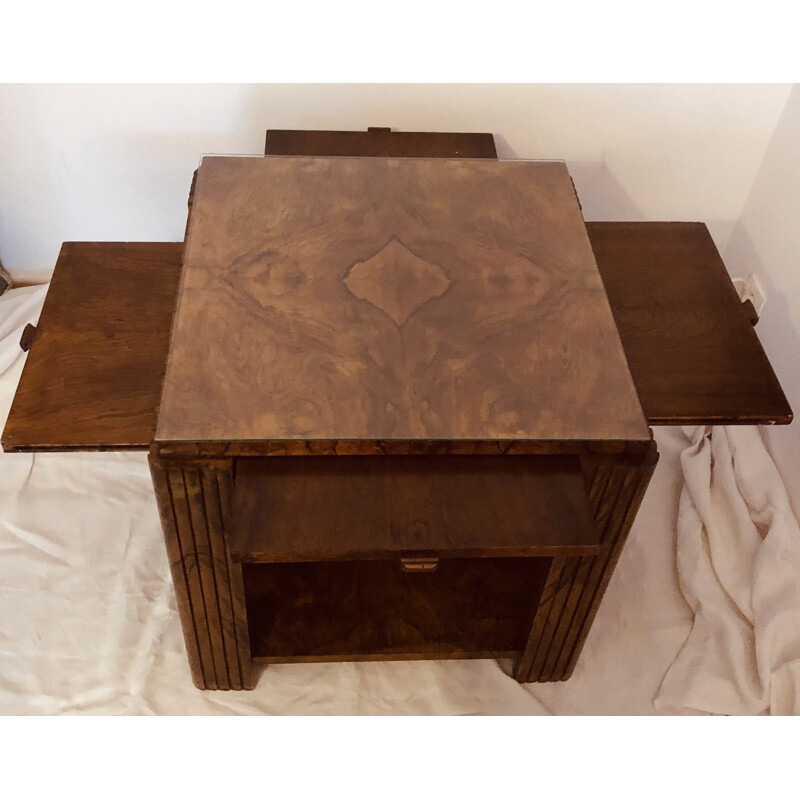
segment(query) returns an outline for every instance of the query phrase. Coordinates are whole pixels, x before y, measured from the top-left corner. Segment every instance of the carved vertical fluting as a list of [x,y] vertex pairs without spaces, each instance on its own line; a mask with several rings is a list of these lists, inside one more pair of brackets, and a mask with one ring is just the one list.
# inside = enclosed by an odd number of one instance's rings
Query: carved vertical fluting
[[[242,570],[242,565],[232,560],[230,550],[227,545],[227,537],[224,538],[225,556],[229,581],[233,627],[242,689],[251,689],[255,688],[256,678],[251,655]],[[230,531],[232,526],[233,492],[233,469],[217,469],[214,476],[217,484],[217,494],[220,506],[220,514],[223,531]]]
[[203,689],[252,689],[255,683],[249,644],[240,566],[231,560],[225,528],[230,525],[232,492],[232,463],[227,461],[182,464],[163,462],[151,457],[150,461],[170,566],[193,679],[196,686]]
[[600,533],[602,545],[600,553],[594,556],[554,558],[534,617],[526,644],[515,668],[515,676],[520,682],[565,680],[571,675],[656,464],[658,455],[654,442],[645,457],[612,459],[599,456],[585,458],[583,464],[594,519]]
[[176,516],[167,470],[162,463],[151,457],[149,460],[168,558],[172,578],[193,681],[197,687],[203,688],[210,683],[200,650],[200,636],[203,630],[203,619],[199,620],[201,626],[198,632],[198,617],[192,605],[192,597],[189,587],[177,525]]

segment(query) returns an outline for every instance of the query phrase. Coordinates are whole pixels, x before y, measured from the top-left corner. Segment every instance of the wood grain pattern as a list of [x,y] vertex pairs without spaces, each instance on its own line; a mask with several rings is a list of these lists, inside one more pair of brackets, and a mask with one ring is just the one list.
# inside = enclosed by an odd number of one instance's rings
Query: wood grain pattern
[[648,434],[565,165],[560,162],[514,162],[395,159],[269,158],[206,158],[198,171],[185,266],[156,437],[159,442],[387,440],[648,440]]
[[225,543],[225,553],[231,596],[231,609],[233,616],[233,632],[235,637],[241,688],[252,689],[256,684],[256,676],[253,668],[251,655],[249,629],[246,608],[245,591],[241,566],[232,560],[228,544],[232,530],[233,482],[233,469],[226,467],[214,469],[214,475],[216,479],[222,531]]
[[348,156],[442,158],[497,158],[493,134],[487,133],[398,132],[387,129],[372,129],[363,131],[268,130],[266,136],[265,155],[318,156]]
[[[754,335],[750,337],[739,327],[729,279],[709,233],[701,223],[647,223],[591,222],[586,226],[642,404],[649,424],[786,424],[793,416]],[[327,131],[268,131],[266,154],[366,156],[367,135]],[[423,156],[421,140],[408,138],[409,147],[401,152],[373,153],[377,155]],[[737,349],[728,346],[727,329],[736,328]],[[748,306],[748,320],[755,325],[759,316]],[[724,398],[717,395],[719,383],[727,384]],[[423,153],[429,155],[455,156],[447,151]],[[384,139],[398,141],[403,134],[394,133]],[[745,354],[746,364],[732,354],[741,352]],[[493,146],[487,157],[496,157]],[[424,134],[432,138],[448,135]]]
[[216,441],[194,442],[155,442],[151,449],[164,459],[207,458],[241,458],[275,456],[365,455],[370,456],[521,455],[578,455],[595,453],[616,454],[647,452],[650,442],[644,440],[546,441],[496,439],[490,441],[474,440],[354,440],[340,439],[336,440],[286,440],[235,442]]
[[[168,343],[167,334],[174,307],[181,260],[181,243],[67,243],[58,263],[41,321],[52,333],[37,343],[22,378],[2,442],[6,451],[82,449],[144,449],[153,436]],[[586,223],[636,386],[650,424],[787,423],[793,416],[754,332],[739,329],[727,271],[723,274],[704,225],[690,223],[609,223]],[[355,452],[364,445],[342,441],[316,444],[293,440],[248,449],[248,444],[206,443],[204,455],[299,454],[317,451]],[[451,443],[396,443],[370,443],[373,452],[451,452]],[[544,452],[544,446],[510,440],[472,445],[475,453]],[[94,318],[97,332],[68,333]],[[52,387],[61,387],[72,402],[60,403]],[[82,290],[87,285],[98,286],[97,297]],[[735,353],[726,326],[734,329]],[[87,336],[95,341],[91,346],[80,346]]]
[[550,558],[442,559],[436,572],[417,574],[402,571],[398,562],[386,561],[329,562],[243,565],[254,659],[261,664],[288,661],[367,660],[439,658],[490,658],[518,656],[523,646],[531,612],[540,591]]
[[199,636],[202,632],[203,618],[198,605],[196,614],[192,603],[178,530],[167,469],[158,461],[150,458],[149,462],[158,506],[174,590],[193,682],[199,688],[211,687],[212,682],[210,674],[207,680],[203,662],[200,655]]
[[227,544],[231,494],[230,487],[232,464],[228,462],[194,464],[183,467],[167,466],[151,456],[150,462],[193,680],[200,689],[252,689],[256,685],[250,653],[243,585],[240,566],[232,562]]
[[600,459],[586,464],[590,498],[598,527],[603,531],[603,543],[599,555],[590,557],[570,557],[553,559],[530,630],[527,643],[515,667],[515,675],[520,682],[565,680],[570,677],[613,571],[657,461],[658,454],[654,442],[649,454],[642,459]]
[[[182,243],[67,243],[58,262],[41,320],[49,334],[33,345],[3,437],[5,451],[145,449],[153,437],[181,263]],[[788,423],[793,416],[755,333],[740,329],[733,289],[704,226],[693,223],[592,223],[586,225],[637,389],[649,424],[735,424]],[[585,452],[578,445],[570,448],[548,442],[508,440],[483,442],[305,441],[179,443],[163,447],[164,454],[211,456],[337,454],[548,453]],[[96,295],[83,289],[87,286],[96,287]]]
[[69,242],[63,244],[38,325],[38,336],[31,347],[1,440],[5,451],[146,449],[153,440],[181,267],[180,243],[129,243]]
[[755,424],[790,423],[793,413],[737,295],[724,264],[704,223],[664,222],[593,222],[586,225],[637,390],[648,422],[658,425]]
[[362,560],[443,554],[449,557],[494,557],[591,554],[599,551],[600,537],[593,521],[578,457],[468,457],[458,456],[426,457],[406,456],[373,458],[340,456],[334,457],[243,459],[237,467],[234,522],[230,546],[234,559],[251,562]]

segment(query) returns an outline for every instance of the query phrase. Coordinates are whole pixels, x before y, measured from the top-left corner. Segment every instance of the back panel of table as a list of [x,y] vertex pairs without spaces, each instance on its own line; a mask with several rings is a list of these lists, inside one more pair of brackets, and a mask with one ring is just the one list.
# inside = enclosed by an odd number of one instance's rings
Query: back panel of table
[[493,135],[489,133],[396,132],[381,129],[364,131],[267,130],[265,155],[325,156],[355,156],[437,158],[497,158]]

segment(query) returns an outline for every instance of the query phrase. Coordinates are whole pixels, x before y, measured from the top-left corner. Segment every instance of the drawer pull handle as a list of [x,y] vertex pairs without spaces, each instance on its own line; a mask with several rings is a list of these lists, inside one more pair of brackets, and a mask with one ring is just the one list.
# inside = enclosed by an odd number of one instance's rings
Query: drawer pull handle
[[410,572],[433,572],[438,568],[439,558],[428,558],[401,558],[401,567],[403,571]]

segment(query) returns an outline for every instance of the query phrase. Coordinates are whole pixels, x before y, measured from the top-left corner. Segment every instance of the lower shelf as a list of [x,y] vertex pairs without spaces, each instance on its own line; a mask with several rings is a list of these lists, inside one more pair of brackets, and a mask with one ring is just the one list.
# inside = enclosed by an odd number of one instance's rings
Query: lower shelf
[[439,658],[489,658],[514,657],[523,649],[551,561],[548,557],[521,558],[442,559],[435,573],[403,573],[397,560],[342,562],[244,564],[243,571],[252,657],[260,663],[343,660],[383,660]]

